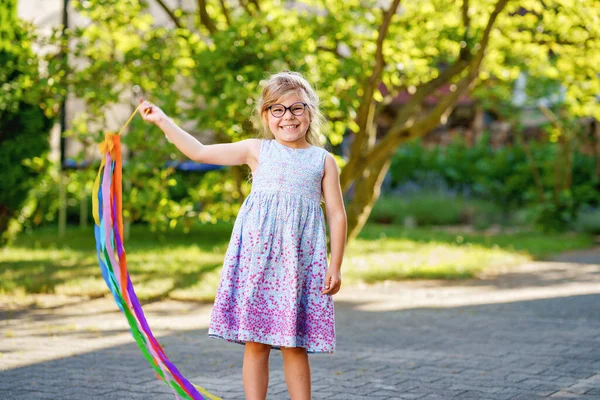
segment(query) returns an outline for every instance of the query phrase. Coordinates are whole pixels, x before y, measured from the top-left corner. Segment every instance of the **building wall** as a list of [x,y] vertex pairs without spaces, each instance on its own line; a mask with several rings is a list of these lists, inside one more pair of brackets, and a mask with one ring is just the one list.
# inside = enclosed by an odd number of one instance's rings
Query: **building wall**
[[[62,23],[65,0],[18,0],[18,15],[21,19],[32,22],[40,34],[50,34],[53,28],[61,27]],[[121,103],[111,107],[107,111],[107,129],[117,132],[134,109],[132,98],[124,98]],[[66,105],[67,110],[66,117],[67,129],[71,128],[71,122],[76,115],[84,110],[84,103],[70,95]],[[150,1],[150,7],[149,11],[154,17],[157,25],[173,26],[167,15],[154,1]],[[59,159],[60,143],[60,127],[58,123],[52,130],[50,139],[51,149],[50,157],[55,160]],[[73,10],[72,2],[67,0],[68,8],[68,24],[70,28],[77,26],[84,26],[87,20]],[[81,151],[81,145],[78,141],[66,140],[66,158],[73,157]],[[171,7],[180,6],[193,7],[193,0],[165,0],[166,4]],[[90,159],[98,157],[96,146],[86,151]],[[43,53],[53,50],[46,48],[36,48],[36,52]],[[124,149],[124,156],[127,150]]]

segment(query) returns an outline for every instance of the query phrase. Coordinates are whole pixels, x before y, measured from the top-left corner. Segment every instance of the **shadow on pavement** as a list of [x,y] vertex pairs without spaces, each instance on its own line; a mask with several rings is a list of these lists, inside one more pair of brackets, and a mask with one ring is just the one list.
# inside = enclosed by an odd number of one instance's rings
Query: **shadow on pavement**
[[[406,398],[523,399],[543,398],[563,392],[585,399],[600,398],[600,294],[593,294],[507,303],[443,308],[413,308],[390,311],[365,311],[368,302],[336,302],[337,352],[333,355],[310,355],[313,376],[313,398],[318,399],[397,399]],[[151,369],[132,339],[129,343],[42,362],[31,359],[30,365],[0,371],[0,399],[173,399],[169,388],[156,380]],[[243,398],[241,379],[242,346],[208,338],[206,329],[194,329],[158,337],[168,356],[192,382],[204,386],[225,398]],[[271,357],[271,380],[269,399],[287,399],[280,352],[273,351]],[[57,332],[58,347],[88,340],[89,332]],[[50,357],[54,349],[42,337],[24,336],[16,339],[25,348],[43,346]],[[16,355],[14,349],[6,349],[4,339],[0,344],[0,363]],[[98,335],[110,336],[116,331],[99,329]],[[104,314],[93,316],[101,322]],[[164,318],[153,314],[152,319]]]

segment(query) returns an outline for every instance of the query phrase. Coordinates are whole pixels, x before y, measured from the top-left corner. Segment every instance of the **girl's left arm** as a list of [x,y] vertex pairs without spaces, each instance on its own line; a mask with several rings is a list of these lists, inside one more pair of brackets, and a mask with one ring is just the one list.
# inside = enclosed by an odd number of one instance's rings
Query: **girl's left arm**
[[324,294],[334,295],[340,290],[341,284],[341,268],[347,233],[347,222],[345,209],[340,184],[338,167],[333,156],[329,152],[326,156],[322,185],[325,202],[327,219],[330,237],[330,251],[331,257],[322,292]]

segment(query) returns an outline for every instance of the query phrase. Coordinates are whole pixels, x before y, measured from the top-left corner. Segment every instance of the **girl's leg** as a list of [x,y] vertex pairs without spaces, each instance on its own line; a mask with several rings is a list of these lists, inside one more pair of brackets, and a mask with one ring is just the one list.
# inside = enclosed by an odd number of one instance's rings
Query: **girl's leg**
[[291,400],[311,400],[311,382],[309,361],[307,353],[305,348],[298,347],[292,348],[286,348],[282,347],[281,349],[284,363],[284,374]]
[[269,375],[269,367],[268,363],[271,346],[265,344],[252,342],[246,342],[243,364],[243,381],[246,398],[248,400],[265,400],[267,394]]

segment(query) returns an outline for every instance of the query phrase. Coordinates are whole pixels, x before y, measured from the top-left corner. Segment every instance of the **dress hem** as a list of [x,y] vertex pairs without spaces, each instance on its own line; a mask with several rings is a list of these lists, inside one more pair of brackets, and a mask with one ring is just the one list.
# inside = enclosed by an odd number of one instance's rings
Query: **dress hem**
[[[228,342],[235,343],[242,345],[246,344],[247,340],[242,340],[230,338],[217,334],[212,333],[208,333],[209,338],[216,339],[220,339]],[[308,354],[333,354],[335,351],[335,347],[332,351],[322,350],[316,350],[310,349],[305,346],[300,345],[295,347],[301,347],[306,349]],[[271,346],[271,348],[277,350],[281,350],[281,347],[288,347],[290,346],[285,346],[269,343],[262,342],[257,340],[251,340],[254,342],[265,344]]]

